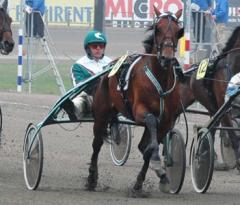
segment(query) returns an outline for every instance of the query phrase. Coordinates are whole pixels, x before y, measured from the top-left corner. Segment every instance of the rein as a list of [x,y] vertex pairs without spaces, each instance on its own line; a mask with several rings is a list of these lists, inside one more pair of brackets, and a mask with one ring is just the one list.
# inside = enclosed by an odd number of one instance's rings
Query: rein
[[[216,57],[215,64],[215,66],[218,62],[219,61],[222,59],[223,59],[228,55],[236,51],[240,51],[240,47],[236,47],[238,48],[234,48],[226,52],[225,52],[222,54]],[[225,63],[225,67],[226,67],[228,72],[228,76],[229,80],[227,81],[224,82],[229,82],[231,78],[234,74],[233,74],[231,69],[229,67],[228,63]]]
[[236,51],[240,51],[240,47],[236,47],[238,48],[234,48],[216,57],[216,60],[219,60],[223,58],[229,54]]

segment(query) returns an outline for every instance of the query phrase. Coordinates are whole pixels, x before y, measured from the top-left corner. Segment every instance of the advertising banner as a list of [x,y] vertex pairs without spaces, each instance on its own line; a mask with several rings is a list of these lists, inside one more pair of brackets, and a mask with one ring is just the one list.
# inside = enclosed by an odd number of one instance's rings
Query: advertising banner
[[183,4],[181,0],[106,0],[105,17],[106,21],[106,25],[112,24],[113,27],[144,27],[150,23],[148,22],[152,22],[154,17],[154,12],[153,5],[156,5],[157,7],[161,12],[166,11],[176,12],[178,9],[182,9],[183,8]]
[[[105,18],[107,26],[120,27],[144,27],[150,23],[148,22],[152,22],[154,15],[153,4],[156,4],[158,9],[162,11],[168,11],[175,12],[179,9],[182,9],[184,0],[117,0],[105,0]],[[94,15],[94,0],[50,0],[45,0],[46,8],[45,17],[45,21],[50,24],[64,25],[88,25],[86,26],[93,25]],[[234,27],[238,26],[240,22],[240,5],[239,0],[229,0],[229,26]],[[19,22],[21,14],[20,8],[21,0],[15,1],[9,1],[9,12],[14,22]]]
[[238,0],[229,0],[229,26],[234,27],[236,27],[240,25],[240,1]]
[[[88,25],[93,24],[94,4],[94,0],[67,0],[69,1],[63,0],[45,0],[46,9],[45,16],[45,21],[50,24],[67,24]],[[21,2],[20,0],[18,1],[10,1],[9,10],[10,16],[12,17],[14,22],[19,22],[21,17],[21,13],[20,6]]]

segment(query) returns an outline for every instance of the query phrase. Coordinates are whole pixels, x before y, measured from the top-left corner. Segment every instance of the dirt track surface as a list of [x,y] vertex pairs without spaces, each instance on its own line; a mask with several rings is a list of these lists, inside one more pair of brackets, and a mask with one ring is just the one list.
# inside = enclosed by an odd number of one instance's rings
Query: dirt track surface
[[[195,193],[191,181],[189,167],[187,168],[184,185],[180,194],[174,195],[161,193],[158,188],[158,179],[153,172],[149,169],[144,186],[144,191],[150,194],[148,198],[131,198],[128,193],[135,181],[138,172],[142,164],[142,158],[137,149],[142,130],[139,128],[135,128],[132,148],[129,159],[125,165],[121,167],[114,166],[111,160],[109,149],[109,145],[105,144],[100,154],[99,165],[99,186],[95,192],[86,191],[84,187],[88,173],[88,163],[92,152],[91,145],[93,137],[92,130],[92,123],[87,123],[83,124],[74,131],[67,131],[56,125],[48,126],[42,129],[44,145],[44,157],[43,176],[37,191],[28,191],[25,186],[22,165],[22,150],[24,134],[28,123],[32,122],[36,124],[44,118],[58,98],[58,96],[44,95],[33,95],[0,92],[0,103],[3,115],[3,129],[4,139],[3,144],[0,149],[0,205],[11,205],[15,204],[20,205],[34,204],[43,205],[52,205],[91,204],[101,205],[112,204],[116,205],[129,204],[147,205],[152,204],[176,204],[180,205],[193,204],[239,204],[240,181],[240,177],[235,170],[224,172],[214,172],[213,179],[207,194],[199,194]],[[207,117],[199,117],[196,115],[189,117],[190,127],[196,122],[200,123],[205,121]],[[63,126],[68,129],[76,127],[76,124],[69,124]],[[184,134],[185,128],[181,122],[178,126]],[[189,156],[189,145],[187,151],[187,156]]]

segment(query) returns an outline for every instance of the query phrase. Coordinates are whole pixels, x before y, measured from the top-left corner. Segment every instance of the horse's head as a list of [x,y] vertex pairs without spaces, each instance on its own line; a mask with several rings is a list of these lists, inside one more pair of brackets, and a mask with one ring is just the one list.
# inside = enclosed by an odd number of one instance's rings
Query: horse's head
[[184,28],[181,27],[179,22],[179,18],[180,18],[182,14],[182,10],[178,10],[175,14],[169,13],[171,12],[163,13],[162,13],[154,6],[156,17],[154,24],[154,42],[156,50],[154,51],[157,53],[157,57],[162,66],[164,66],[164,67],[170,63],[171,63],[175,56],[175,52],[177,47],[178,40],[183,36],[184,32]]
[[11,25],[12,21],[11,17],[9,16],[5,10],[6,9],[0,8],[0,48],[1,54],[5,54],[6,55],[10,53],[13,50],[14,46],[14,41],[12,37]]

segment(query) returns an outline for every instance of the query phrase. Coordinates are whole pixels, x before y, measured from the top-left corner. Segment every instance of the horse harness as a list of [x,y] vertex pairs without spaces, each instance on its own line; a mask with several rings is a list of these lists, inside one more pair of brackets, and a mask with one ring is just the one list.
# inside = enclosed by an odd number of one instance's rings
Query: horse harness
[[[162,61],[165,59],[162,55],[163,46],[164,47],[169,47],[176,51],[177,43],[178,42],[175,42],[174,38],[167,37],[167,32],[170,30],[172,33],[172,29],[171,22],[173,21],[179,24],[179,22],[176,16],[171,13],[164,13],[155,18],[154,27],[154,45],[156,46],[157,54],[136,54],[129,56],[128,57],[122,65],[118,73],[117,72],[118,85],[118,89],[121,93],[128,115],[129,119],[133,119],[133,116],[131,106],[129,100],[127,96],[126,85],[128,83],[126,80],[126,76],[130,67],[130,66],[135,60],[141,56],[146,55],[157,57],[159,64],[162,65]],[[173,66],[174,76],[174,81],[172,86],[169,90],[165,91],[164,92],[160,84],[149,68],[148,64],[144,64],[144,71],[146,75],[152,83],[156,89],[159,94],[160,98],[160,106],[159,123],[161,119],[162,119],[164,107],[164,100],[163,98],[172,92],[175,87],[176,83],[176,77],[175,66]],[[161,40],[158,43],[156,38],[158,30],[157,26],[159,22],[162,18],[167,18],[168,20],[168,25],[166,30]],[[177,59],[173,58],[171,63],[176,64],[176,60]],[[169,41],[165,41],[169,39],[171,40]]]
[[[210,59],[209,64],[207,71],[207,72],[203,81],[203,86],[206,88],[208,96],[211,102],[215,104],[215,108],[217,107],[217,103],[215,97],[215,95],[213,91],[212,86],[214,78],[214,74],[216,73],[217,69],[217,65],[220,60],[224,59],[229,54],[235,51],[240,50],[240,48],[234,48],[236,49],[232,49],[227,52],[224,53],[218,56],[214,59]],[[233,74],[228,64],[225,59],[224,67],[227,71],[227,81],[229,81],[233,75]]]
[[126,60],[125,60],[121,66],[119,71],[117,74],[118,86],[117,86],[119,91],[121,92],[121,95],[126,108],[127,114],[129,119],[133,119],[133,117],[131,105],[127,96],[127,88],[129,79],[126,78],[128,71],[129,73],[130,66],[142,55],[138,54],[132,54],[134,55],[129,55]]
[[[133,119],[132,109],[129,100],[127,96],[127,88],[129,79],[127,78],[126,77],[132,64],[140,57],[147,54],[135,54],[128,56],[128,57],[124,62],[120,68],[118,73],[117,74],[118,85],[117,87],[120,92],[126,108],[128,115],[129,119]],[[173,67],[174,75],[174,82],[171,88],[166,91],[163,90],[160,83],[158,81],[151,71],[151,70],[148,65],[149,64],[145,64],[143,68],[146,75],[151,82],[154,86],[159,94],[160,102],[160,109],[159,120],[162,119],[164,107],[164,97],[165,97],[171,93],[175,87],[177,78],[179,79],[179,72],[180,74],[179,70],[179,64],[178,64],[176,59],[175,58],[175,63]]]

